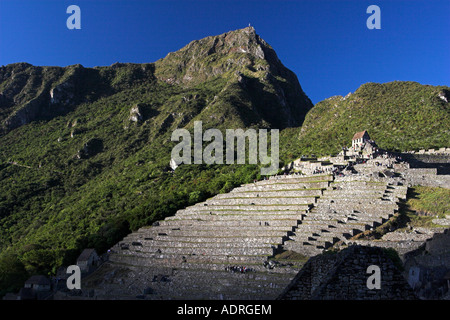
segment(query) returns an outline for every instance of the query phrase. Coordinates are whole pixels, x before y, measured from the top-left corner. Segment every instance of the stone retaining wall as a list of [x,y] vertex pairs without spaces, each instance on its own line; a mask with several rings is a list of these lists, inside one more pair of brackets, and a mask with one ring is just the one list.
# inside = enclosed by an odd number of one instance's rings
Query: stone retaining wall
[[404,177],[410,187],[418,185],[424,186],[435,187],[450,188],[450,175],[437,175],[437,168],[411,168],[404,173]]

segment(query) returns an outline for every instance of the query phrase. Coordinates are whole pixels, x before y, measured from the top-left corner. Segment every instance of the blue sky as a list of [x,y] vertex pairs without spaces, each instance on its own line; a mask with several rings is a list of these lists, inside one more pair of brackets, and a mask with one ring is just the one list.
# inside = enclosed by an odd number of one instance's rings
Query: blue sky
[[[245,27],[250,23],[255,27],[257,33],[274,48],[283,64],[296,73],[304,90],[314,103],[334,95],[345,95],[356,90],[363,83],[405,80],[434,85],[450,85],[450,1],[446,0],[373,0],[369,1],[361,0],[292,0],[288,1],[246,0],[237,1],[227,0],[166,0],[162,1],[116,0],[0,0],[0,66],[16,62],[26,62],[36,65],[66,66],[79,63],[87,67],[110,65],[115,62],[132,62],[136,63],[153,62],[182,47],[193,40]],[[67,7],[74,4],[81,8],[81,30],[70,30],[66,27]],[[370,30],[365,26],[370,14],[366,13],[367,6],[377,4],[381,10],[381,30]]]

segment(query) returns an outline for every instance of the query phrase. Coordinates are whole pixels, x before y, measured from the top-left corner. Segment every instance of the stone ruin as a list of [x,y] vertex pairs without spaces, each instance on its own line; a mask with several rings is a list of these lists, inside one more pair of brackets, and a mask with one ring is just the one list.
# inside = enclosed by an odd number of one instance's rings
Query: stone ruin
[[[292,173],[292,168],[284,168],[291,173],[271,177],[235,188],[231,192],[217,195],[205,201],[177,211],[175,215],[131,233],[109,250],[109,260],[83,281],[84,292],[90,292],[82,298],[109,299],[152,299],[270,300],[277,298],[298,280],[299,272],[309,272],[302,265],[308,258],[320,256],[325,252],[355,246],[367,249],[352,249],[346,252],[361,252],[360,261],[375,255],[385,264],[392,281],[396,284],[381,293],[349,292],[345,297],[350,299],[369,298],[409,299],[414,297],[404,283],[395,291],[400,282],[397,274],[377,250],[391,248],[396,249],[402,259],[410,252],[418,249],[439,230],[401,234],[392,231],[379,240],[353,240],[356,235],[375,228],[387,221],[399,211],[399,202],[406,199],[408,187],[420,184],[450,188],[450,176],[437,174],[436,168],[411,168],[407,162],[389,154],[382,154],[372,159],[355,159],[342,163],[337,159],[322,160],[331,170],[313,170],[310,174]],[[339,287],[350,285],[354,279],[367,278],[366,271],[349,262],[344,269],[346,275],[353,273],[353,278],[345,282],[329,282],[330,289],[319,274],[317,287],[304,297],[330,299],[344,297],[335,295]],[[305,259],[302,263],[281,263],[275,256],[290,251]],[[345,262],[352,255],[345,252]]]
[[412,151],[408,151],[405,153],[416,154],[420,154],[439,155],[443,154],[447,155],[450,155],[450,148],[448,148],[442,147],[444,148],[434,149],[421,149],[417,151],[413,150]]
[[[100,299],[234,299],[240,300],[275,299],[292,280],[301,267],[280,264],[270,260],[278,253],[289,250],[307,257],[315,256],[332,247],[338,242],[346,241],[357,234],[380,225],[398,211],[397,200],[406,196],[407,187],[384,181],[345,181],[329,175],[281,175],[239,187],[226,194],[220,194],[206,201],[178,211],[175,215],[149,227],[145,227],[127,236],[110,250],[109,261],[83,282],[87,292],[95,291],[95,298]],[[230,266],[242,266],[251,271],[241,273],[229,272]]]
[[[352,246],[337,253],[320,255],[311,258],[285,290],[279,295],[278,300],[417,300],[416,295],[390,257],[382,249],[368,247]],[[380,289],[367,286],[368,275],[367,270],[371,265],[379,266],[380,270]]]

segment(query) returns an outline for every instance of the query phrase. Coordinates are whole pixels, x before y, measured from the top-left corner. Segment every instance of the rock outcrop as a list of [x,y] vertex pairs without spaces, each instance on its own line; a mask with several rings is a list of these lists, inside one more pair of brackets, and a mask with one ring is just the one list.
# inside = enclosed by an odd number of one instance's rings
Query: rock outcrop
[[0,116],[0,126],[1,132],[5,133],[36,120],[47,120],[67,112],[78,102],[81,100],[80,94],[77,89],[84,69],[81,65],[77,65],[64,68],[56,67],[37,67],[27,64],[13,64],[0,68],[0,78],[4,83],[4,89],[1,95],[0,104],[4,110],[8,110],[11,112],[5,112],[3,120]]
[[75,91],[74,93],[75,86],[73,82],[74,81],[65,81],[51,89],[50,92],[50,104],[54,105],[55,104],[61,104],[68,105],[73,103],[73,100],[75,96]]
[[142,107],[140,104],[136,104],[131,108],[130,113],[130,115],[128,119],[129,121],[137,123],[141,123],[143,120],[143,114]]

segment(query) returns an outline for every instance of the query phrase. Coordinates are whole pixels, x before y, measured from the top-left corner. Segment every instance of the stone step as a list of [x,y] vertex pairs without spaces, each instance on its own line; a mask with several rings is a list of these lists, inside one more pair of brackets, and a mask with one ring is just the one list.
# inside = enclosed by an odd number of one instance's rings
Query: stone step
[[362,205],[374,204],[391,205],[396,203],[390,200],[384,200],[380,197],[368,198],[357,196],[350,195],[347,197],[329,196],[325,196],[320,198],[320,202],[316,202],[319,204],[325,203],[344,203],[347,205],[359,205],[364,204]]
[[388,210],[381,210],[355,213],[335,210],[323,210],[313,211],[302,216],[304,220],[305,219],[314,219],[331,218],[335,217],[338,218],[347,217],[352,218],[364,217],[385,218],[390,216],[396,212],[391,209]]
[[[301,220],[300,218],[272,220],[267,218],[265,219],[253,220],[249,219],[243,220],[236,219],[230,220],[221,220],[217,221],[204,219],[200,221],[196,219],[188,219],[170,220],[166,221],[158,227],[159,232],[175,231],[180,230],[180,231],[199,230],[211,230],[219,233],[223,230],[239,230],[243,228],[250,228],[258,232],[263,232],[269,230],[279,231],[284,230],[289,230],[294,226],[298,224]],[[150,233],[155,234],[155,231]]]
[[285,242],[283,246],[283,247],[287,244],[291,243],[293,245],[303,246],[310,247],[316,247],[317,249],[321,249],[321,250],[329,248],[333,245],[334,241],[334,240],[329,241],[327,240],[316,239],[314,240],[310,240],[298,241],[290,240]]
[[300,222],[300,219],[270,220],[267,219],[263,220],[257,220],[253,221],[249,220],[215,221],[211,220],[207,221],[198,221],[194,219],[187,220],[170,220],[165,222],[165,224],[160,226],[158,230],[148,233],[154,235],[161,233],[174,234],[174,231],[187,232],[191,230],[194,231],[211,231],[221,235],[223,230],[225,232],[229,231],[236,232],[243,229],[250,229],[254,231],[263,233],[267,231],[285,231],[290,230]]
[[[175,253],[187,255],[197,254],[198,255],[261,255],[272,256],[274,249],[270,246],[263,247],[232,247],[228,248],[220,247],[216,248],[202,247],[168,247],[160,248],[160,252],[156,252],[159,253],[166,254],[166,253],[170,254]],[[139,250],[136,249],[130,246],[125,250],[147,252],[145,247],[140,247]]]
[[382,196],[385,192],[385,190],[370,190],[372,189],[366,190],[348,190],[341,189],[337,190],[324,190],[323,193],[323,197],[338,197],[338,198],[344,195],[347,196],[355,195],[363,197],[378,196]]
[[309,224],[300,225],[296,228],[295,228],[293,232],[288,234],[288,236],[295,234],[299,234],[322,233],[328,233],[347,234],[352,235],[358,232],[365,231],[368,226],[364,224],[358,225],[359,226],[342,224],[337,226],[333,225],[329,225],[325,223],[321,224],[317,224],[307,225]]
[[351,186],[358,185],[373,186],[374,188],[376,187],[385,186],[388,184],[385,182],[381,181],[377,181],[357,180],[350,180],[352,181],[345,180],[341,180],[337,179],[332,182],[336,185],[343,186]]
[[320,198],[320,202],[329,202],[334,201],[332,202],[345,201],[354,202],[356,198],[359,202],[375,203],[387,197],[385,195],[384,193],[365,193],[364,195],[360,194],[355,194],[343,193],[341,194],[334,194],[324,195]]
[[300,211],[294,211],[296,210],[288,211],[280,211],[276,210],[270,211],[256,211],[235,210],[229,211],[221,210],[223,211],[213,210],[198,210],[196,211],[190,211],[179,213],[173,216],[167,218],[163,221],[167,221],[181,219],[188,219],[194,217],[203,217],[207,215],[215,217],[225,216],[236,217],[241,217],[244,219],[248,217],[260,216],[261,217],[274,218],[282,216],[291,217],[297,216],[298,217],[302,217],[308,210]]
[[352,205],[348,203],[347,204],[343,203],[331,203],[329,207],[330,210],[341,211],[348,210],[348,208],[362,212],[380,212],[389,210],[393,211],[398,209],[398,205],[394,203],[389,203],[367,204],[354,204]]
[[260,236],[269,237],[282,237],[286,235],[286,233],[292,230],[292,227],[282,227],[278,230],[273,227],[261,226],[263,227],[257,228],[228,227],[225,229],[216,227],[216,229],[212,229],[207,226],[204,226],[198,229],[193,228],[177,230],[165,229],[167,230],[156,231],[152,234],[148,233],[147,237],[162,236],[172,237],[173,236],[181,236],[185,237],[188,236],[192,237],[196,236],[203,237],[234,237],[238,236],[245,237],[251,237],[256,235]]
[[[230,232],[227,236],[219,237],[212,232],[208,235],[197,232],[200,235],[194,234],[188,234],[190,235],[183,234],[179,235],[173,234],[165,236],[157,236],[138,238],[124,238],[120,243],[121,245],[134,246],[138,246],[146,241],[157,241],[166,243],[169,242],[191,243],[192,246],[198,246],[202,243],[217,243],[218,245],[226,243],[244,247],[247,244],[254,244],[263,245],[279,243],[289,235],[294,233],[292,231],[281,233],[275,236],[271,234],[267,236],[262,236],[255,238],[249,238],[249,236],[243,235],[241,239],[249,239],[247,240],[241,240],[235,239],[241,235]],[[200,241],[196,239],[204,239],[204,242]]]
[[283,182],[288,181],[291,183],[311,182],[312,181],[332,181],[334,180],[333,175],[324,175],[319,174],[315,175],[306,175],[302,176],[300,175],[272,176],[267,180],[263,180],[255,182],[258,184],[262,184],[274,182]]
[[264,268],[264,263],[267,259],[267,255],[191,255],[184,253],[154,253],[130,251],[129,253],[122,251],[110,256],[110,261],[117,263],[122,263],[135,266],[156,267],[193,269],[194,270],[199,267],[213,269],[223,269],[227,266],[236,264],[250,266],[254,268],[258,268],[262,271]]
[[261,191],[272,190],[270,191],[279,190],[285,190],[306,189],[304,190],[313,189],[323,189],[328,187],[330,183],[329,181],[324,181],[320,182],[308,182],[292,183],[288,182],[284,183],[264,184],[248,184],[235,188],[230,192],[257,191]]
[[298,226],[299,229],[302,226],[323,226],[321,227],[330,226],[335,226],[333,227],[342,226],[353,226],[355,227],[367,225],[367,223],[359,221],[350,221],[344,222],[340,220],[303,220]]
[[248,191],[244,192],[238,191],[233,191],[229,193],[224,194],[220,194],[210,199],[221,199],[247,197],[251,198],[280,197],[318,197],[322,195],[322,190],[318,189],[316,190],[312,189],[304,190],[292,190],[270,191]]
[[332,192],[336,192],[337,194],[347,192],[350,194],[357,194],[359,193],[362,194],[375,192],[373,193],[382,193],[386,192],[387,188],[386,185],[375,186],[367,185],[341,185],[334,183],[330,185],[330,190],[329,188],[330,193]]
[[398,209],[398,205],[392,205],[378,204],[374,204],[369,206],[363,207],[360,206],[358,207],[351,205],[347,206],[343,205],[339,206],[332,203],[325,204],[324,202],[319,205],[314,207],[310,210],[311,213],[316,212],[318,213],[323,212],[330,212],[332,213],[337,212],[347,214],[364,214],[369,213],[373,214],[376,212],[389,212]]
[[[231,221],[235,220],[242,221],[253,221],[257,220],[259,221],[263,220],[266,221],[289,220],[300,220],[303,215],[293,211],[291,212],[287,212],[272,214],[259,214],[259,211],[252,214],[243,214],[235,213],[219,214],[211,212],[207,212],[199,213],[192,212],[189,214],[181,215],[177,215],[165,219],[164,222],[170,221],[193,220],[209,221],[212,220],[219,222],[224,221]],[[164,225],[164,223],[160,223],[160,225]]]
[[115,254],[110,256],[110,260],[115,262],[119,261],[125,263],[132,264],[135,259],[139,266],[180,268],[188,262],[192,264],[221,264],[225,265],[234,264],[242,264],[256,266],[261,266],[267,259],[267,255],[197,255],[191,255],[184,253],[156,253],[131,251],[121,250],[116,250]]
[[[176,258],[170,257],[169,259],[167,254],[162,254],[157,258],[148,256],[149,254],[139,252],[132,255],[118,255],[115,262],[131,264],[138,266],[157,267],[157,266],[174,268],[178,270],[183,269],[190,269],[194,271],[198,269],[219,270],[225,270],[226,267],[232,265],[240,265],[250,267],[257,271],[264,272],[266,268],[264,265],[267,258],[262,256],[258,257],[254,256],[228,256],[224,255],[220,256],[194,255],[180,255]],[[286,270],[279,270],[279,273],[286,273]]]
[[298,229],[290,235],[289,234],[289,239],[295,237],[301,237],[310,236],[317,237],[322,235],[326,237],[342,237],[345,235],[351,235],[354,229],[350,228],[343,228],[325,227],[321,227],[323,228],[311,229]]
[[279,211],[301,211],[309,209],[312,206],[313,202],[308,203],[304,204],[280,204],[272,205],[274,204],[262,205],[261,204],[255,205],[246,204],[236,205],[227,205],[223,204],[219,205],[214,205],[203,202],[203,203],[180,210],[182,212],[191,211],[195,211],[201,209],[214,211],[217,210],[232,210],[255,211],[266,211],[266,210],[270,211],[274,210]]
[[406,240],[402,241],[380,240],[372,241],[374,240],[349,240],[348,243],[367,246],[386,248],[392,248],[396,250],[401,256],[416,249],[423,245],[424,241],[418,241]]
[[354,217],[349,217],[345,215],[320,215],[316,216],[309,216],[302,220],[302,224],[306,224],[311,223],[315,224],[317,223],[321,224],[321,223],[325,224],[329,221],[336,221],[342,223],[357,223],[368,224],[372,225],[373,223],[381,224],[389,219],[388,214],[384,217],[374,216],[367,216],[363,215]]
[[346,238],[341,234],[334,234],[327,235],[326,233],[322,233],[318,234],[314,233],[309,235],[303,234],[298,234],[291,236],[290,235],[290,240],[296,241],[299,242],[308,242],[312,241],[317,242],[325,242],[334,243],[340,240],[344,240],[348,239]]
[[279,241],[277,241],[273,244],[269,243],[265,243],[257,241],[249,242],[230,242],[232,243],[224,242],[204,242],[182,241],[178,241],[178,239],[171,239],[169,240],[145,240],[135,241],[131,242],[131,246],[138,250],[146,251],[165,247],[178,248],[251,248],[272,247],[273,245],[277,245]]
[[257,197],[234,198],[218,199],[211,199],[206,202],[208,206],[211,205],[271,205],[281,205],[292,204],[296,205],[316,203],[316,197],[307,196],[303,197],[277,197],[263,197],[265,198]]
[[371,210],[367,211],[349,210],[337,210],[326,208],[316,208],[308,213],[302,215],[303,218],[310,218],[314,219],[316,217],[324,217],[328,218],[339,217],[339,218],[344,217],[352,218],[363,217],[374,217],[376,218],[388,216],[394,213],[395,211],[391,209],[385,210],[375,210],[377,211]]
[[384,212],[369,214],[360,214],[354,215],[339,213],[312,213],[307,216],[304,216],[302,220],[308,221],[315,220],[346,220],[344,219],[351,220],[387,220],[394,214],[394,210],[390,212]]
[[[270,243],[270,244],[279,242],[282,237],[266,237],[262,236],[246,237],[233,236],[225,237],[218,237],[215,235],[210,237],[186,236],[179,236],[171,233],[170,239],[174,241],[199,243],[206,242],[213,242],[220,243],[224,242],[231,243]],[[127,237],[122,240],[122,242],[131,243],[135,241],[138,242],[144,240],[169,241],[167,236],[151,236],[153,237],[145,236],[134,236],[132,237]]]
[[178,226],[202,227],[203,228],[209,225],[213,225],[217,227],[252,227],[256,228],[261,227],[268,227],[272,226],[277,227],[288,227],[297,224],[302,218],[294,216],[289,218],[279,219],[271,219],[267,217],[263,217],[251,219],[240,219],[233,217],[227,219],[223,218],[219,220],[203,218],[200,221],[199,218],[188,218],[180,219],[166,220],[160,223],[160,227],[165,226],[177,227]]
[[331,233],[347,235],[353,235],[370,229],[370,225],[359,224],[361,225],[345,225],[339,226],[325,225],[321,226],[315,225],[302,225],[295,229],[294,234],[311,234],[312,232],[316,232],[324,230],[328,230]]
[[[222,236],[225,231],[237,232],[243,229],[242,224],[228,224],[226,225],[216,224],[211,221],[199,221],[191,220],[193,221],[181,220],[179,224],[174,221],[167,221],[165,225],[160,225],[159,227],[149,230],[146,234],[150,236],[173,234],[181,234],[182,232],[195,231],[212,231],[218,236]],[[270,225],[264,224],[262,220],[261,226],[258,222],[246,226],[245,230],[263,234],[267,231],[279,231],[290,230],[292,226],[299,224],[295,221],[293,225],[288,224],[274,225],[268,224]]]
[[302,235],[311,235],[319,233],[324,235],[328,233],[331,235],[341,238],[343,238],[347,239],[353,237],[353,236],[362,232],[366,230],[365,229],[361,230],[361,228],[354,228],[348,227],[350,228],[322,228],[320,229],[298,230],[294,233],[288,237],[290,239],[295,236]]
[[320,245],[317,241],[316,243],[312,244],[308,242],[301,242],[289,241],[282,246],[286,250],[290,250],[301,254],[307,256],[311,257],[322,253],[325,249],[329,247],[330,244],[326,243],[320,243]]
[[[255,274],[255,276],[262,276],[266,275],[270,278],[274,277],[278,278],[279,276],[286,275],[292,277],[300,270],[293,268],[277,268],[269,269],[264,265],[267,260],[262,263],[260,262],[256,264],[236,263],[232,260],[231,263],[225,262],[216,262],[206,263],[202,261],[196,262],[187,262],[182,264],[182,269],[191,271],[192,270],[196,270],[219,271],[226,271],[231,273],[229,274],[235,274],[227,269],[232,266],[240,266],[244,267],[251,268],[251,272]],[[239,272],[234,272],[239,274]]]
[[211,225],[212,226],[225,228],[230,227],[252,227],[256,228],[261,227],[266,227],[266,229],[271,226],[276,227],[281,227],[277,229],[284,229],[289,226],[296,225],[300,220],[301,222],[301,217],[295,217],[280,219],[272,219],[267,217],[258,219],[241,219],[236,218],[222,219],[218,220],[202,218],[200,221],[199,218],[195,218],[177,219],[164,221],[164,224],[159,225],[162,227],[166,227],[168,226],[172,228],[178,227],[182,227],[191,226],[194,228],[203,227]]

